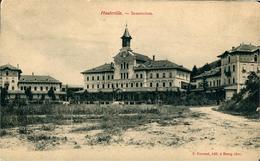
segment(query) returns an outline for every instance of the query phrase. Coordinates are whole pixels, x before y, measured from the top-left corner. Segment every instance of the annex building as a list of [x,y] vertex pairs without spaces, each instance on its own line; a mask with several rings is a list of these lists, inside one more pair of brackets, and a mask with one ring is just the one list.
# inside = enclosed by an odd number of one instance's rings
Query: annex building
[[60,99],[64,94],[65,96],[65,92],[61,92],[61,87],[62,83],[54,78],[50,76],[46,75],[34,75],[34,73],[31,74],[33,75],[22,75],[22,70],[17,67],[13,66],[9,64],[4,65],[0,66],[0,88],[4,88],[7,90],[9,99],[22,98],[26,98],[26,96],[25,91],[29,89],[31,90],[33,100],[42,100],[49,99],[48,92],[51,88],[53,90],[55,95],[56,99]]
[[208,68],[204,71],[198,75],[193,78],[192,83],[195,87],[194,91],[203,90],[203,85],[207,84],[207,88],[208,92],[213,92],[224,91],[225,99],[231,99],[234,94],[239,92],[244,87],[250,73],[254,72],[258,75],[260,75],[260,46],[250,44],[246,44],[242,43],[240,45],[224,52],[218,56],[219,59],[209,64],[207,64]]
[[154,55],[152,59],[145,55],[136,52],[131,49],[131,40],[132,38],[129,32],[127,27],[126,27],[122,37],[122,46],[118,53],[114,57],[114,62],[106,63],[97,67],[90,69],[88,69],[82,72],[84,79],[84,89],[89,93],[111,93],[116,92],[125,93],[122,95],[127,95],[125,99],[127,99],[129,95],[139,93],[139,94],[144,93],[174,91],[181,91],[185,90],[190,81],[190,70],[182,66],[168,60],[156,60]]

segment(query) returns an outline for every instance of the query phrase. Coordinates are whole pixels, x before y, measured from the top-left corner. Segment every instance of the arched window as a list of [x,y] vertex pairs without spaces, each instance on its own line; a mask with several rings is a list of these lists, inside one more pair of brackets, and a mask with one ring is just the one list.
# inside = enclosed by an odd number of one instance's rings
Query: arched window
[[254,58],[254,62],[257,62],[257,55],[255,55]]
[[172,73],[170,71],[169,76],[169,78],[172,78]]

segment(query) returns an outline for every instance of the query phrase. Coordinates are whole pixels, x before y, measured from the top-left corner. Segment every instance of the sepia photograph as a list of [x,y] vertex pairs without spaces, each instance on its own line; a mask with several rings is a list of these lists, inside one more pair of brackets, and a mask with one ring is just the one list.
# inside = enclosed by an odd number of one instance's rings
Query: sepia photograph
[[28,161],[32,160],[53,161],[191,161],[260,161],[260,5],[259,1],[191,0],[131,0],[127,1],[119,0],[0,0],[0,161]]

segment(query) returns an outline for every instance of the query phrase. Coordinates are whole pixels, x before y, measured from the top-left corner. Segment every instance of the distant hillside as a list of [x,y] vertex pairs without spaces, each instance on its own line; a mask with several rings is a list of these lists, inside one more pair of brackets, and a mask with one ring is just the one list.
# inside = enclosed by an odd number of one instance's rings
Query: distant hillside
[[250,116],[256,116],[256,109],[259,105],[260,106],[259,100],[260,82],[259,76],[255,75],[257,74],[253,72],[248,76],[248,80],[246,82],[246,87],[241,90],[240,93],[234,95],[231,100],[228,101],[219,107],[219,110],[234,112],[237,112],[244,115]]

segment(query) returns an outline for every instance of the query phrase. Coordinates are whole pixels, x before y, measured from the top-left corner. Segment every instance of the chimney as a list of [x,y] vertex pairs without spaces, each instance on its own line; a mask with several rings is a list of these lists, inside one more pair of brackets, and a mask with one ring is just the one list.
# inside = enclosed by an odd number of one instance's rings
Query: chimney
[[32,76],[34,76],[34,72],[32,72]]
[[155,61],[155,55],[153,55],[153,61]]

